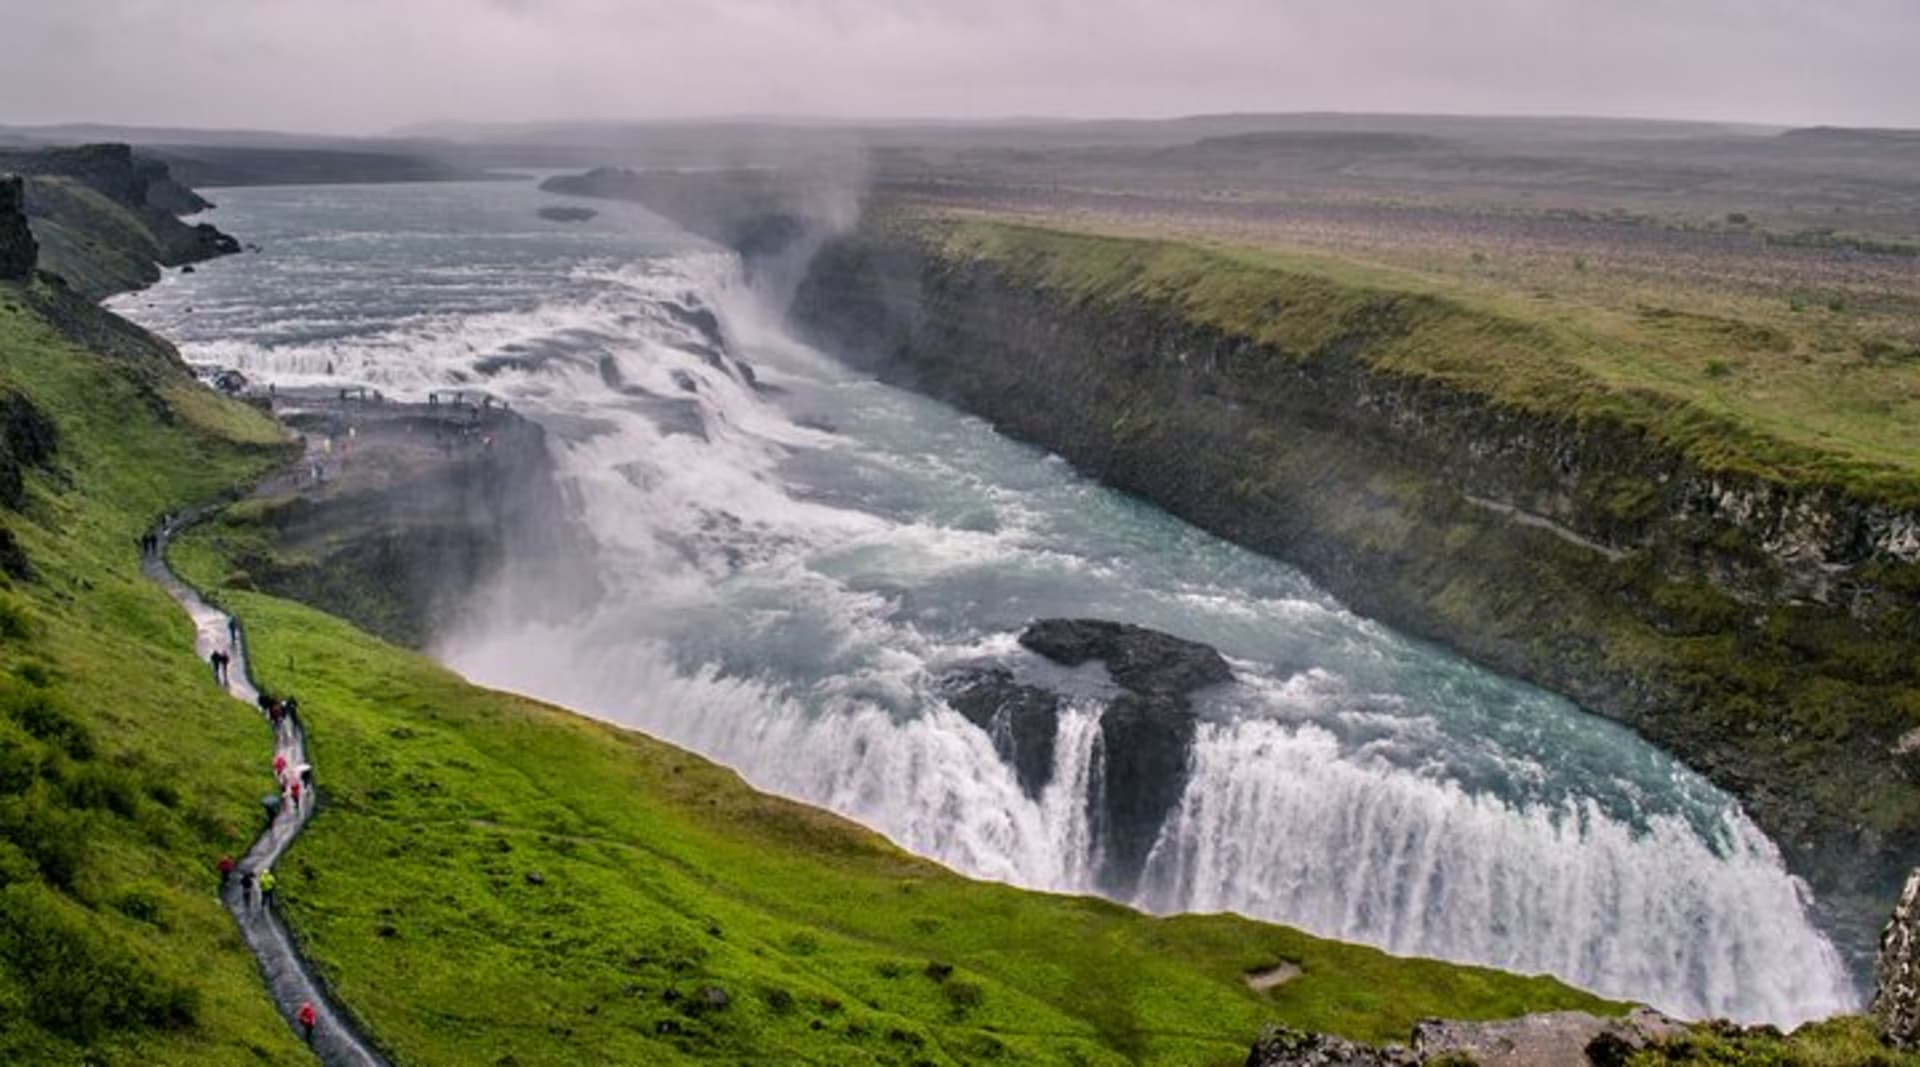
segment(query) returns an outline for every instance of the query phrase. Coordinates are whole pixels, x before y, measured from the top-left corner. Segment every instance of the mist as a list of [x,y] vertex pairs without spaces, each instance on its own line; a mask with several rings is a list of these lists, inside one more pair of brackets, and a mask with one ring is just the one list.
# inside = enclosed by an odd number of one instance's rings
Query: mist
[[1571,0],[1387,0],[1365,5],[1319,0],[1283,5],[1227,0],[1168,5],[1136,0],[912,0],[724,0],[710,4],[584,0],[350,0],[324,5],[215,0],[182,10],[154,0],[8,4],[9,61],[0,67],[0,121],[23,124],[84,121],[373,133],[431,120],[644,119],[757,115],[825,118],[1148,117],[1211,112],[1313,110],[1592,115],[1751,121],[1771,124],[1920,125],[1920,73],[1910,54],[1920,35],[1920,8],[1895,0],[1852,0],[1824,5],[1720,0],[1680,5],[1644,0],[1598,5]]

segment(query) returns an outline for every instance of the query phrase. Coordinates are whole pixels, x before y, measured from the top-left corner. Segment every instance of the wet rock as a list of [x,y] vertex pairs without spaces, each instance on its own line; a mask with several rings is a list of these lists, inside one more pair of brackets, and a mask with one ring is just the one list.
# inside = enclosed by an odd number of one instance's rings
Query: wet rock
[[696,332],[709,348],[716,350],[725,350],[725,345],[718,317],[709,309],[697,304],[685,305],[672,301],[662,301],[661,306],[672,318]]
[[1100,720],[1103,772],[1088,800],[1093,830],[1102,864],[1097,877],[1115,893],[1131,893],[1162,826],[1182,796],[1189,776],[1189,758],[1197,721],[1182,698],[1126,693],[1111,701]]
[[1893,914],[1882,933],[1876,967],[1876,988],[1871,1010],[1878,1031],[1885,1042],[1900,1048],[1920,1048],[1920,869],[1915,869],[1908,877]]
[[32,278],[38,253],[38,246],[28,224],[24,210],[24,180],[17,176],[0,177],[0,280],[26,281]]
[[1049,690],[1016,682],[1011,671],[1002,667],[964,667],[947,674],[940,682],[941,693],[952,707],[987,732],[1001,758],[1014,769],[1024,791],[1036,798],[1052,778],[1060,697]]
[[597,216],[598,212],[593,209],[575,206],[564,206],[556,205],[542,207],[537,210],[538,217],[551,221],[574,223],[587,221]]
[[1018,639],[1025,648],[1067,666],[1076,666],[1095,660],[1103,663],[1117,685],[1141,695],[1159,694],[1184,695],[1200,688],[1233,680],[1231,670],[1217,651],[1205,645],[1135,625],[1094,619],[1043,619],[1030,624]]
[[1103,772],[1087,802],[1103,866],[1096,876],[1109,890],[1121,894],[1131,893],[1164,821],[1182,796],[1189,772],[1189,756],[1197,726],[1188,697],[1198,689],[1232,680],[1232,672],[1218,652],[1208,646],[1138,626],[1097,619],[1047,619],[1034,622],[1018,638],[1022,646],[1068,667],[1099,661],[1124,692],[1110,703],[1100,719]]
[[1246,1061],[1246,1067],[1412,1067],[1421,1061],[1403,1049],[1367,1046],[1328,1035],[1303,1032],[1282,1026],[1268,1027],[1255,1043]]

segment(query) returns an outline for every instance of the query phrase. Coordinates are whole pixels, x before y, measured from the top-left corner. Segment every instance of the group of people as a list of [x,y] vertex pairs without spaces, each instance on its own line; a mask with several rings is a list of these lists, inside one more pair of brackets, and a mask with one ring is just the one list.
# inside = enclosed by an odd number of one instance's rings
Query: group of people
[[279,785],[286,806],[297,811],[301,806],[303,795],[310,798],[312,794],[312,764],[304,763],[291,767],[284,753],[276,753],[273,764],[276,781]]
[[[255,907],[271,907],[278,878],[269,867],[256,873],[239,867],[231,855],[221,855],[217,864],[223,892],[231,883],[236,873],[240,876],[243,901]],[[316,1009],[311,1001],[303,1001],[296,1012],[296,1020],[308,1042],[312,1043],[318,1019]]]
[[[227,889],[238,874],[243,903],[256,908],[271,908],[278,878],[269,866],[256,872],[239,866],[231,855],[222,855],[217,862],[222,891]],[[276,751],[273,761],[273,771],[282,795],[269,808],[269,819],[277,818],[280,811],[289,808],[298,811],[304,801],[312,798],[312,768],[310,764],[291,765],[285,751]],[[298,702],[292,695],[278,699],[262,691],[257,697],[257,705],[270,721],[277,738],[284,724],[297,724]],[[295,1019],[308,1043],[312,1043],[318,1021],[317,1009],[311,1001],[303,1001],[295,1013]],[[223,686],[227,685],[233,655],[222,648],[211,655],[216,681]],[[237,617],[230,616],[227,624],[230,649],[240,648],[241,632]]]

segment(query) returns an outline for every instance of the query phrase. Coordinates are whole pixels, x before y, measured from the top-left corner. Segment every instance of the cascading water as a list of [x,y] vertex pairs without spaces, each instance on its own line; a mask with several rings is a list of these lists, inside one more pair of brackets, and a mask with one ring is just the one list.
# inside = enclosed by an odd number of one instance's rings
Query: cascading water
[[[1087,815],[1104,773],[1098,720],[1108,691],[1097,667],[1067,672],[1019,650],[1010,636],[1034,616],[1118,618],[1211,644],[1230,657],[1239,681],[1202,694],[1187,790],[1153,845],[1133,903],[1157,911],[1230,909],[1389,949],[1543,972],[1676,1011],[1792,1023],[1855,1006],[1855,991],[1776,852],[1726,796],[1626,731],[1346,612],[1289,567],[1227,545],[1075,475],[1057,460],[1000,438],[978,420],[854,375],[769,329],[735,279],[736,263],[639,210],[611,204],[587,227],[537,220],[541,196],[522,184],[226,190],[222,225],[266,247],[120,300],[120,308],[180,342],[187,355],[285,385],[355,382],[405,397],[452,385],[488,389],[543,424],[597,547],[607,595],[558,626],[484,600],[437,651],[477,681],[525,691],[643,729],[733,765],[759,786],[836,809],[969,874],[1054,890],[1093,891],[1102,830]],[[989,735],[943,702],[935,678],[948,665],[988,658],[1069,692],[1056,732],[1053,773],[1036,795],[1024,790]]]

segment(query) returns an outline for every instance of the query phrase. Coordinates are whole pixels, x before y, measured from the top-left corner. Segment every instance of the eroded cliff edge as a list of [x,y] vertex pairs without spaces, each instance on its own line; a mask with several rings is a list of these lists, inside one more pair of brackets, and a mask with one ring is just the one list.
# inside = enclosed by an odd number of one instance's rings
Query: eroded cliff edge
[[1635,728],[1738,796],[1822,898],[1862,947],[1920,843],[1920,491],[1894,473],[1829,465],[1655,398],[1551,383],[1530,400],[1479,388],[1446,366],[1530,341],[1529,329],[1438,297],[1381,289],[1192,253],[1166,263],[1165,243],[1010,225],[876,214],[820,251],[800,287],[790,317],[801,333],[890,380],[951,401],[1214,533],[1293,562],[1356,609],[1554,690]]

